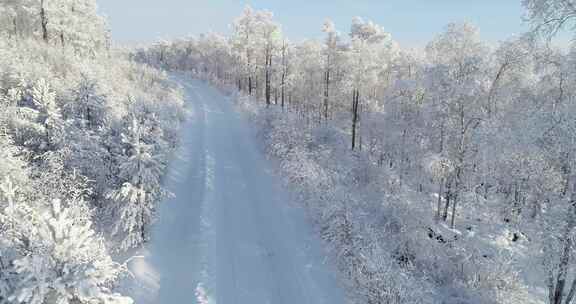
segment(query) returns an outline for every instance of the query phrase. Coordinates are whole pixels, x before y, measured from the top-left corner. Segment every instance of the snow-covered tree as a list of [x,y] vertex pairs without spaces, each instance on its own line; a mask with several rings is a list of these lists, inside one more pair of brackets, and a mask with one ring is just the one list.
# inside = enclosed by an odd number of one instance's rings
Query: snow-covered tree
[[359,17],[355,17],[352,21],[350,32],[351,44],[348,54],[348,79],[346,80],[352,96],[352,120],[351,133],[352,131],[351,143],[352,151],[356,148],[358,139],[357,136],[358,126],[360,122],[361,108],[363,104],[360,100],[365,100],[369,99],[370,89],[377,83],[380,70],[382,68],[376,58],[381,54],[382,49],[388,46],[391,42],[390,34],[384,31],[382,27],[370,21],[365,21]]
[[126,133],[122,135],[125,147],[125,154],[119,157],[121,185],[109,193],[109,197],[113,200],[113,211],[116,217],[113,229],[113,234],[122,236],[122,248],[129,248],[134,247],[144,242],[148,239],[146,228],[151,222],[155,203],[161,196],[160,178],[164,167],[161,156],[156,154],[151,145],[145,143],[142,138],[144,129],[134,118]]
[[[274,59],[280,49],[282,41],[280,26],[274,21],[272,12],[264,10],[253,10],[250,6],[246,6],[242,15],[235,20],[233,24],[233,34],[231,39],[232,49],[237,59],[244,67],[245,79],[249,94],[252,94],[253,89],[258,85],[258,77],[257,72],[262,71],[264,75],[264,93],[266,104],[270,104],[272,96],[272,71]],[[240,79],[240,83],[244,80]]]
[[83,75],[77,87],[72,91],[75,96],[75,102],[68,104],[65,110],[66,114],[75,118],[79,118],[82,127],[85,127],[91,129],[96,129],[104,124],[106,117],[106,111],[105,96],[104,96],[98,92],[97,83],[86,76]]
[[324,92],[323,111],[324,119],[328,121],[329,113],[329,108],[331,93],[331,82],[333,82],[335,71],[339,58],[339,49],[340,35],[332,21],[328,19],[324,23],[322,30],[326,35],[325,39],[324,58]]
[[463,189],[465,171],[468,166],[466,162],[466,157],[469,152],[470,137],[475,128],[480,124],[483,118],[481,110],[481,101],[480,97],[485,95],[485,87],[482,81],[483,66],[487,49],[479,39],[478,30],[472,25],[468,23],[457,24],[453,23],[448,25],[445,32],[437,36],[426,48],[428,58],[434,64],[428,72],[428,94],[434,96],[439,103],[441,114],[439,127],[440,139],[440,153],[446,153],[454,162],[455,172],[454,181],[454,189],[451,193],[452,197],[452,212],[451,227],[455,226],[456,209],[459,196]]
[[30,253],[13,261],[14,269],[18,277],[12,284],[13,290],[8,298],[8,303],[30,303],[34,304],[55,303],[132,303],[131,299],[121,296],[110,291],[108,286],[119,277],[121,267],[113,262],[106,250],[103,239],[95,235],[90,222],[84,223],[78,223],[70,213],[71,209],[64,206],[59,200],[54,200],[49,211],[39,215],[36,234],[28,236],[31,242],[28,246]]
[[258,38],[256,17],[256,13],[250,6],[246,6],[242,15],[235,20],[233,24],[233,34],[231,39],[231,43],[233,47],[234,54],[241,65],[243,74],[241,79],[237,81],[242,85],[239,87],[246,87],[249,93],[252,94],[256,60],[256,42]]
[[30,90],[30,97],[35,104],[40,114],[39,116],[40,122],[43,126],[45,130],[46,149],[53,149],[53,147],[62,130],[62,123],[63,123],[60,109],[56,102],[56,94],[50,87],[49,83],[44,79],[40,79],[36,85]]
[[63,47],[70,47],[77,53],[92,55],[105,48],[108,39],[105,20],[97,14],[96,0],[20,0],[16,1],[5,0],[0,3],[0,11],[4,12],[0,22],[5,25],[0,32],[5,31],[7,35],[18,39],[22,38],[33,37],[40,40]]
[[[443,188],[445,181],[453,171],[453,166],[451,161],[443,157],[436,155],[430,157],[428,165],[428,170],[433,179],[437,182],[439,186],[437,201],[437,206],[436,217],[440,220],[442,213],[442,196],[444,192]],[[443,212],[446,213],[447,211]]]
[[576,2],[572,0],[522,0],[522,4],[527,11],[526,20],[532,23],[534,32],[542,34],[549,38],[551,38],[557,34],[560,30],[568,28],[573,31],[576,26],[574,22],[576,17]]

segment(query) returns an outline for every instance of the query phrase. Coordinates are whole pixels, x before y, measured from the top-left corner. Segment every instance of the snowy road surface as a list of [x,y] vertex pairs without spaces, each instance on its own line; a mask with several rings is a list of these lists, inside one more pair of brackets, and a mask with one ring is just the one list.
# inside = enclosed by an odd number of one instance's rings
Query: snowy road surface
[[337,285],[333,269],[326,264],[318,241],[304,219],[303,211],[288,202],[287,197],[280,188],[263,155],[258,151],[255,140],[243,118],[235,112],[231,100],[201,81],[174,77],[184,87],[193,115],[183,127],[181,150],[171,164],[166,186],[176,195],[162,204],[160,211],[160,220],[155,224],[151,242],[141,258],[133,259],[130,265],[138,287],[132,291],[137,304],[144,303],[169,304],[194,303],[244,304],[333,304],[344,303],[344,295]]

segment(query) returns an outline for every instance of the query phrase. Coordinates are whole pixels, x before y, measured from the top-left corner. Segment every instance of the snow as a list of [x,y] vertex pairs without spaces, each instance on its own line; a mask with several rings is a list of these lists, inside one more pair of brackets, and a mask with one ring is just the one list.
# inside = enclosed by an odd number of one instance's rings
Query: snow
[[202,81],[188,79],[183,76],[173,75],[173,79],[183,86],[193,114],[183,127],[181,148],[170,166],[166,186],[174,195],[161,205],[158,219],[153,228],[151,241],[141,253],[144,257],[134,259],[128,264],[136,282],[131,291],[136,303],[181,303],[194,299],[196,303],[275,304],[290,303],[333,304],[344,303],[345,296],[337,281],[333,267],[327,263],[319,241],[305,218],[304,211],[291,203],[286,192],[281,189],[279,180],[271,174],[271,166],[257,147],[256,140],[247,123],[234,109],[231,100]]

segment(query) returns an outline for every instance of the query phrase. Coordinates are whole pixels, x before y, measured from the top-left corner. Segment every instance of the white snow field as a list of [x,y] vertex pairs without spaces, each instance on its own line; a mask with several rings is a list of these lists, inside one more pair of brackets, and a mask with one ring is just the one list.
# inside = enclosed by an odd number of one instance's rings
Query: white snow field
[[319,241],[306,221],[303,210],[290,203],[278,180],[271,173],[270,165],[257,147],[256,141],[247,122],[234,109],[232,101],[204,82],[175,76],[174,80],[184,87],[193,115],[183,127],[181,150],[171,164],[166,184],[174,195],[161,205],[158,222],[153,227],[152,239],[141,257],[132,259],[130,266],[138,286],[131,291],[136,303],[178,304],[184,303],[253,304],[332,304],[345,303],[344,294],[338,285],[333,268],[326,262]]

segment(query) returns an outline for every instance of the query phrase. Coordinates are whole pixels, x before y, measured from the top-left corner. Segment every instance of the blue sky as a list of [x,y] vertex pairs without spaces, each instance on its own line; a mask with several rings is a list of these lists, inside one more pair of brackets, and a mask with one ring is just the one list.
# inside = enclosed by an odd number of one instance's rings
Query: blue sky
[[[292,40],[296,41],[306,38],[313,38],[323,36],[320,30],[324,19],[331,18],[341,32],[347,33],[352,17],[360,16],[382,25],[402,45],[408,47],[422,47],[450,21],[470,21],[479,27],[484,40],[494,43],[528,30],[529,26],[522,21],[523,11],[520,0],[286,0],[269,1],[259,0],[244,1],[222,0],[98,0],[100,11],[108,17],[115,40],[122,43],[150,42],[162,38],[167,39],[199,34],[209,31],[228,33],[233,18],[240,14],[245,5],[249,4],[258,9],[267,9],[273,11],[277,20],[282,24],[284,33]],[[563,35],[558,44],[565,44],[568,39],[567,35]]]

